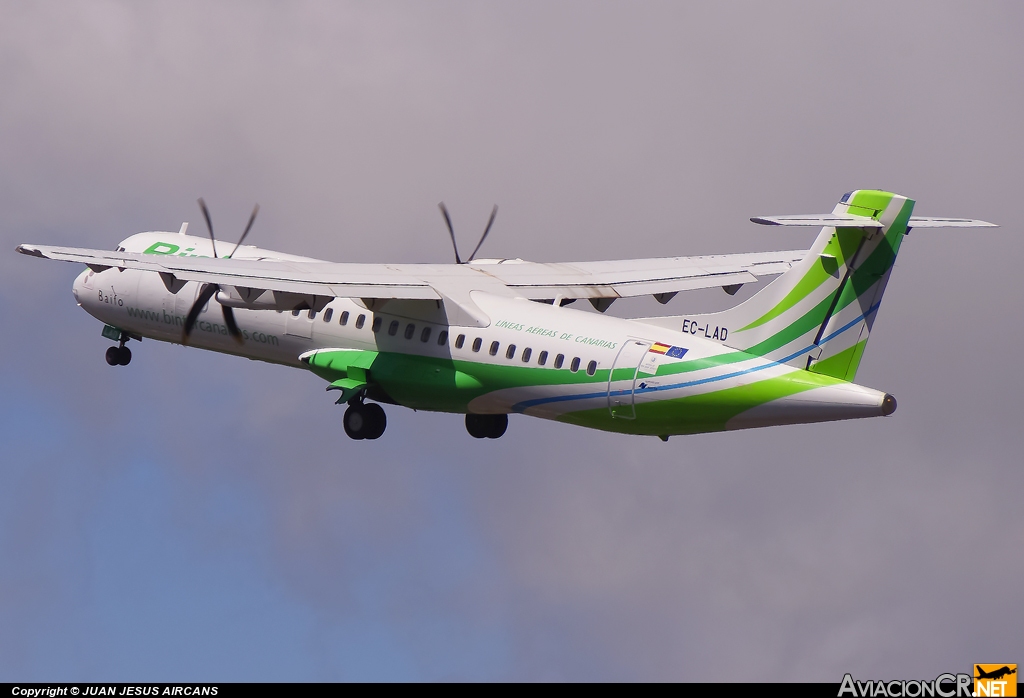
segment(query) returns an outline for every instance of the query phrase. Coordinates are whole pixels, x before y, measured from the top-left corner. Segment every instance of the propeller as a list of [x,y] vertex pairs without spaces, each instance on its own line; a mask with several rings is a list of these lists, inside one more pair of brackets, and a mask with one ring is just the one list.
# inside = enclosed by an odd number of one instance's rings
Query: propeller
[[498,209],[497,204],[493,208],[490,217],[482,236],[468,259],[464,263],[461,259],[458,250],[452,222],[445,204],[441,202],[439,207],[444,218],[451,237],[457,265],[472,262],[489,233],[494,222]]
[[[198,296],[187,315],[183,329],[182,344],[187,344],[190,335],[203,309],[221,288],[219,284],[213,283],[203,284]],[[241,345],[244,341],[242,333],[235,320],[232,308],[226,305],[221,305],[225,324],[230,335]],[[213,249],[213,256],[217,258],[216,246],[210,214],[203,198],[199,198],[198,203],[206,221]],[[231,258],[241,245],[253,226],[259,207],[257,203],[242,234],[231,253],[224,258]]]

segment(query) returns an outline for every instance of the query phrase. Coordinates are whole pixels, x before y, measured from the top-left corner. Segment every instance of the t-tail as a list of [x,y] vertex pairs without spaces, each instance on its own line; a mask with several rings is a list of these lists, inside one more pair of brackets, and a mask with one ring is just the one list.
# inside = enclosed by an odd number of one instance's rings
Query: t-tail
[[830,215],[792,216],[750,219],[755,222],[770,225],[823,225],[807,256],[751,298],[729,310],[695,317],[698,325],[728,327],[727,345],[741,350],[843,380],[854,380],[899,249],[911,227],[972,227],[992,225],[979,221],[960,219],[912,218],[915,201],[896,194],[875,190],[857,190],[845,194]]

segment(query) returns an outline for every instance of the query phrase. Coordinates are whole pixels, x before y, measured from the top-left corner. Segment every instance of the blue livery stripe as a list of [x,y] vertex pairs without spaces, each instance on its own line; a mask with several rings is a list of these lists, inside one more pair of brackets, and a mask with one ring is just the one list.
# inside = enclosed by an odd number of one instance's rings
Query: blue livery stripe
[[[649,393],[690,387],[734,378],[784,364],[812,350],[816,346],[812,344],[777,361],[769,361],[764,364],[725,374],[667,385],[639,387],[635,390],[618,390],[556,396],[527,400],[513,405],[512,410],[517,413],[521,413],[533,406],[576,400],[582,400],[621,395]],[[870,307],[868,311],[821,340],[823,344],[845,332],[865,320],[877,310],[881,302]]]

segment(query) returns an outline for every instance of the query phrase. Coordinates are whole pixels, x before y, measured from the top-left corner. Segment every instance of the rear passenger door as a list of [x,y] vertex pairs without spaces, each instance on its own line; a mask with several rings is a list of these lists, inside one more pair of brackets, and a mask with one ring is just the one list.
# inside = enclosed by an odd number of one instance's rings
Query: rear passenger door
[[635,419],[634,392],[639,365],[645,357],[651,345],[650,341],[630,338],[624,343],[615,359],[612,369],[609,374],[608,391],[608,405],[610,413],[613,418],[626,419]]

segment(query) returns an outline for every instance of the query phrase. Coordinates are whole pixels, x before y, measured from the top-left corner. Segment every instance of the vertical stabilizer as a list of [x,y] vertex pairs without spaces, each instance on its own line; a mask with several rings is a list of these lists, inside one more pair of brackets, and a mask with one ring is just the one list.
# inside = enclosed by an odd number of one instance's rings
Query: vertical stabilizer
[[853,381],[887,282],[914,206],[914,201],[891,193],[873,190],[858,190],[846,194],[832,213],[851,225],[823,226],[806,257],[751,298],[728,311],[697,316],[698,323],[728,327],[728,346],[825,375]]

